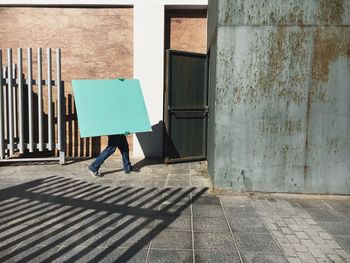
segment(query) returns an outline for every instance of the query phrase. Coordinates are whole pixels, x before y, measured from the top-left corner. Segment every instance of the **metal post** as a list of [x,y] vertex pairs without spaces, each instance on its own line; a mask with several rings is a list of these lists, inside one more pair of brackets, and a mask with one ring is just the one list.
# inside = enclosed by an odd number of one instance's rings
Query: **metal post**
[[[3,107],[4,115],[3,113],[4,123],[4,140],[8,140],[8,133],[9,135],[8,128],[8,98],[7,91],[8,89],[6,84],[7,74],[7,67],[5,66],[3,66],[3,82],[4,80],[3,87]],[[5,148],[4,149],[6,154],[7,150],[7,144],[5,144]]]
[[62,112],[61,119],[62,124],[61,137],[61,148],[59,152],[59,163],[62,165],[66,164],[65,163],[65,150],[66,144],[65,146],[66,141],[66,137],[65,118],[65,94],[64,96],[65,92],[64,82],[62,82],[61,89],[61,111]]
[[22,50],[20,47],[18,50],[18,90],[19,102],[18,100],[19,106],[19,149],[20,153],[24,153],[24,131],[23,114],[24,116],[23,107],[23,74],[22,55]]
[[60,53],[60,49],[57,49],[56,54],[56,64],[57,62],[56,68],[56,72],[57,76],[56,79],[57,99],[57,121],[58,133],[57,131],[58,137],[58,150],[62,149],[61,148],[61,130],[62,132],[61,123],[61,80],[61,68]]
[[12,81],[13,85],[12,87],[13,91],[12,96],[13,94],[13,121],[14,131],[13,135],[15,139],[16,138],[18,137],[18,131],[17,114],[17,97],[16,80],[16,64],[13,63],[12,66]]
[[53,150],[53,131],[52,127],[53,123],[52,106],[52,70],[51,63],[52,65],[51,54],[51,48],[48,48],[47,51],[47,70],[48,76],[47,74],[48,98],[48,150]]
[[43,151],[43,96],[42,77],[42,49],[40,48],[37,49],[38,57],[37,61],[38,67],[38,77],[37,81],[38,93],[38,127],[39,143],[38,147],[39,151]]
[[58,147],[60,158],[60,163],[63,164],[64,162],[64,136],[63,127],[64,129],[63,122],[63,115],[65,114],[63,111],[63,101],[64,95],[62,90],[61,79],[61,49],[58,48],[56,52],[57,60],[56,72],[57,74],[56,84],[57,90],[57,108],[58,112],[57,116],[58,122]]
[[11,157],[14,153],[14,145],[13,116],[13,98],[12,79],[12,49],[7,49],[7,53],[8,71],[8,106],[9,134],[9,149],[10,155]]
[[3,82],[2,61],[2,51],[0,48],[0,159],[3,159],[5,151],[4,150],[4,111],[3,94]]
[[34,144],[33,142],[34,140],[33,135],[34,137],[33,117],[33,101],[32,82],[32,49],[30,48],[28,48],[28,83],[27,81],[28,89],[28,105],[29,125],[29,151],[32,152],[34,151]]

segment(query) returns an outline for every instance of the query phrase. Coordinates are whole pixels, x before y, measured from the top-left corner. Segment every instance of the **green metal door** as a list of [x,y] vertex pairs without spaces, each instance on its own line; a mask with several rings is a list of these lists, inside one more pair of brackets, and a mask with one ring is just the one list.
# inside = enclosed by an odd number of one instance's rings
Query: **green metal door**
[[192,53],[172,50],[167,50],[167,64],[164,117],[165,123],[164,145],[166,162],[176,162],[206,159],[207,137],[208,99],[207,98],[207,58],[205,54]]

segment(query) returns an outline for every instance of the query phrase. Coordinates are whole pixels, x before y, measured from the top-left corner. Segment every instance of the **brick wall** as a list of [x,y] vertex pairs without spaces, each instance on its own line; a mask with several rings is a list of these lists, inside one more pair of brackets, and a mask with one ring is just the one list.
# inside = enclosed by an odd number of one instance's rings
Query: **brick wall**
[[167,10],[165,18],[165,45],[166,49],[170,49],[193,52],[202,53],[206,53],[207,41],[206,43],[207,22],[207,18],[206,11],[198,10]]
[[[32,47],[34,61],[36,61],[36,47],[62,48],[62,78],[65,82],[67,103],[67,156],[86,156],[95,155],[105,146],[106,138],[83,139],[79,137],[72,95],[71,79],[89,79],[116,78],[120,77],[133,78],[133,8],[63,8],[1,7],[0,12],[0,49],[24,47]],[[17,51],[13,50],[14,59],[17,59]],[[45,62],[43,74],[46,77]],[[38,73],[34,67],[34,77]],[[24,50],[24,59],[26,59],[26,50]],[[47,50],[43,50],[44,58]],[[130,149],[132,141],[129,137]]]

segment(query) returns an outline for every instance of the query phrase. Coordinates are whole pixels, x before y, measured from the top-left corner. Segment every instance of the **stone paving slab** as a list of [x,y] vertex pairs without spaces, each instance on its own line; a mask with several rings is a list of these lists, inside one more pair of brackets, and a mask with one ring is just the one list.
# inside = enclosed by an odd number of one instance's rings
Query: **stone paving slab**
[[[284,255],[278,254],[259,253],[245,253],[247,254],[243,254],[243,261],[249,263],[259,262],[260,263],[286,263],[288,262]],[[294,261],[288,261],[290,262],[292,263]]]
[[[305,209],[296,208],[287,201],[289,200],[277,199],[272,200],[268,199],[253,199],[252,203],[258,213],[281,247],[284,253],[290,261],[311,262],[333,262],[335,257],[340,262],[350,262],[350,254],[343,249],[331,232],[334,229],[336,235],[340,231],[349,236],[350,226],[350,222],[343,218],[338,217],[330,208],[326,206],[319,200],[296,200],[295,202]],[[320,221],[325,218],[330,221],[327,223]],[[338,220],[344,220],[341,222]]]
[[194,217],[193,220],[193,230],[196,232],[228,232],[230,231],[229,226],[226,219],[224,218],[214,218],[198,217]]
[[229,251],[202,251],[199,250],[195,251],[195,262],[206,263],[237,263],[241,262],[240,256],[239,256],[237,252],[233,250]]
[[152,161],[133,161],[142,168],[140,173],[124,174],[120,168],[122,160],[110,159],[103,167],[101,178],[92,177],[85,169],[91,161],[69,162],[65,167],[52,163],[18,164],[0,165],[0,262],[198,262],[273,262],[297,262],[350,262],[350,196],[321,196],[216,192],[211,190],[211,184],[206,172],[206,163],[202,162],[165,165]]

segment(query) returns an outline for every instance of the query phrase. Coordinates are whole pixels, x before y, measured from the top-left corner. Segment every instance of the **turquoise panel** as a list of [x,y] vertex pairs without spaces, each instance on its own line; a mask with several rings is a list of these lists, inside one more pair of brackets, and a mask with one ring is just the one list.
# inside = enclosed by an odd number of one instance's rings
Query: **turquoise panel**
[[125,80],[116,79],[112,80],[73,80],[72,83],[78,119],[78,123],[81,137],[90,137],[106,135],[123,134],[151,131],[150,123],[140,85],[139,80]]

